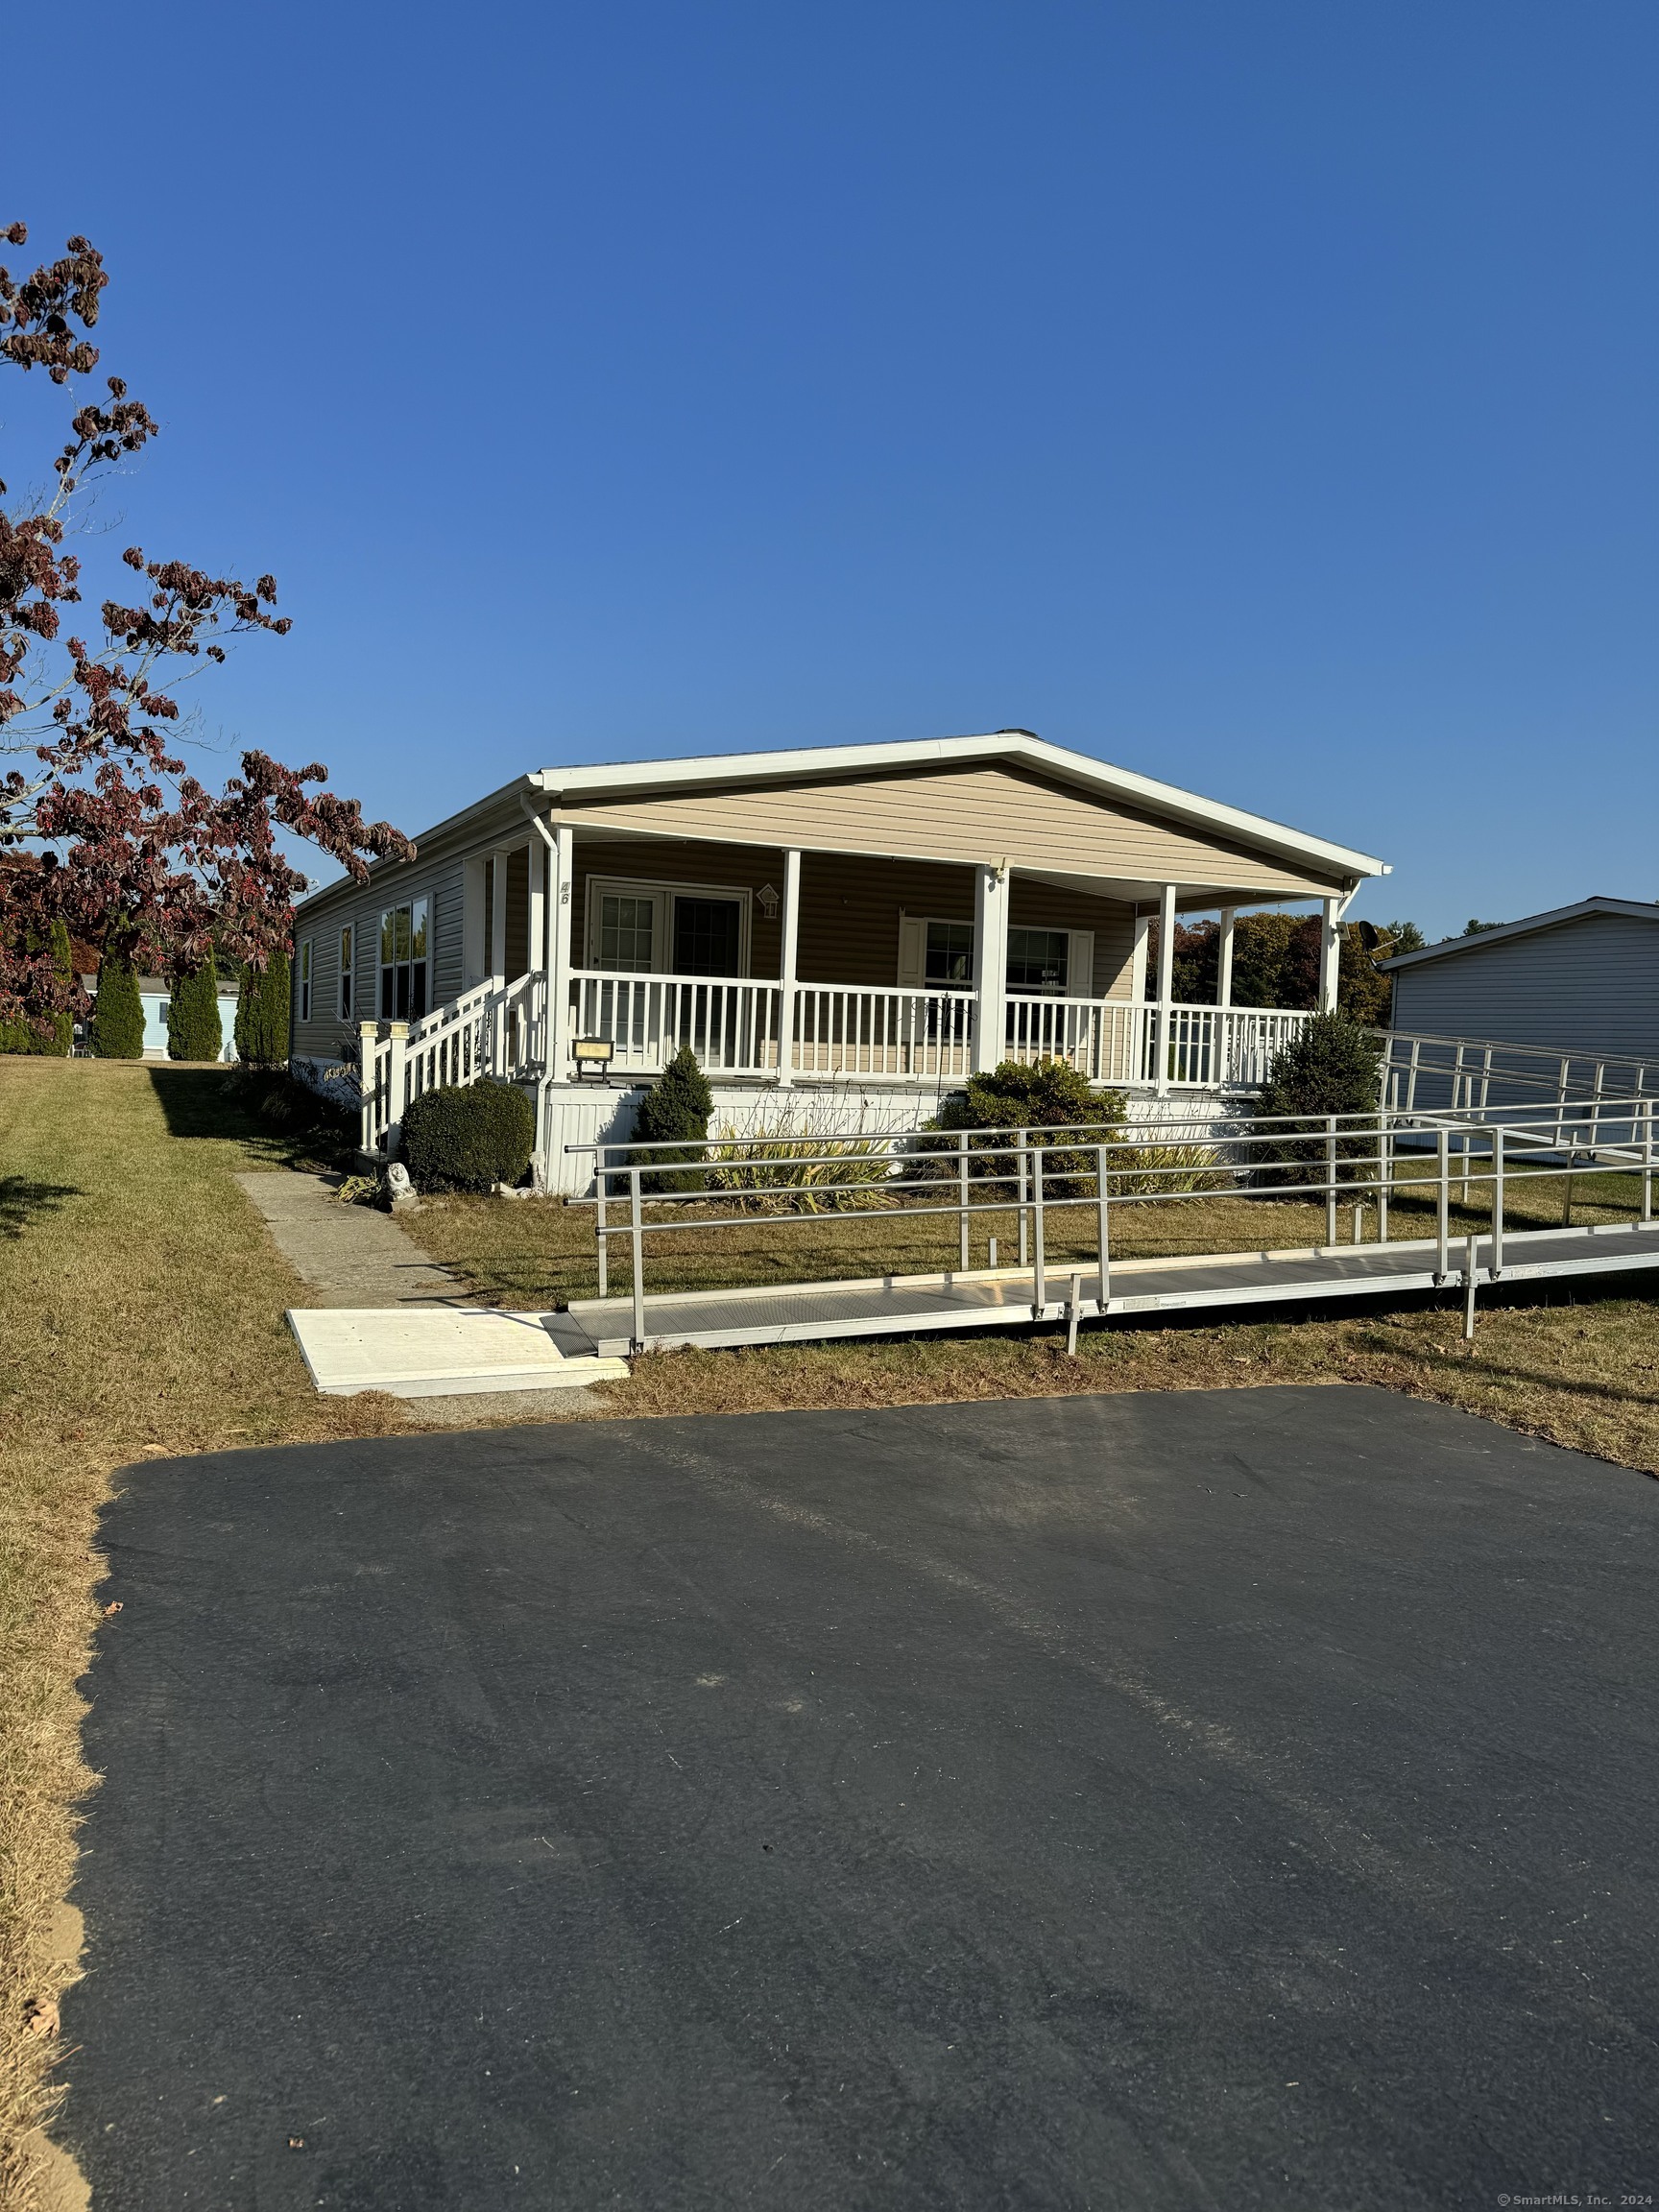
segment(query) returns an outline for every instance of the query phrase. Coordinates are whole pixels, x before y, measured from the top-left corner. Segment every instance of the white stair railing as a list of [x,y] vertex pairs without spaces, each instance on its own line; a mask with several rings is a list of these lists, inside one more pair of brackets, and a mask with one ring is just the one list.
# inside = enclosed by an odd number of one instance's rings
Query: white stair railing
[[538,970],[504,984],[489,979],[412,1023],[364,1024],[361,1033],[361,1146],[367,1152],[386,1152],[410,1100],[438,1086],[468,1084],[487,1075],[509,1081],[527,1079],[544,1070],[547,1050],[547,990],[545,974]]

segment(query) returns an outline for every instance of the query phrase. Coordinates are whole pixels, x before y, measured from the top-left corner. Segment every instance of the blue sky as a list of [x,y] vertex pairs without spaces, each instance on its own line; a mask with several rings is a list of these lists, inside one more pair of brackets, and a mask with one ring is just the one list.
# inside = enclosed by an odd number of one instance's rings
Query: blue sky
[[[832,7],[647,5],[167,9],[165,37],[113,8],[32,10],[7,28],[8,75],[43,126],[0,153],[6,212],[30,221],[32,251],[84,229],[111,266],[104,351],[166,426],[112,505],[113,542],[277,575],[293,636],[251,645],[200,691],[207,738],[328,762],[336,786],[414,830],[524,768],[576,760],[922,735],[1012,725],[1382,854],[1396,873],[1357,909],[1445,931],[1600,892],[1653,898],[1659,490],[1654,409],[1658,11],[1615,0],[1094,5],[842,0]],[[7,446],[41,440],[47,392],[0,389]]]

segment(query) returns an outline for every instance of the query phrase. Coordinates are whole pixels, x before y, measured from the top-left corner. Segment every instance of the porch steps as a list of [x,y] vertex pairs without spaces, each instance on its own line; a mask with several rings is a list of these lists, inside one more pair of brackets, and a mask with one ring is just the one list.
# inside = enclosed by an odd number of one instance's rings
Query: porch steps
[[409,1304],[390,1309],[295,1309],[286,1315],[315,1386],[321,1394],[349,1395],[376,1390],[403,1398],[574,1388],[604,1380],[625,1379],[629,1371],[621,1358],[596,1355],[589,1337],[559,1313]]
[[[1113,1262],[1104,1306],[1092,1264],[1049,1262],[1042,1304],[1037,1304],[1032,1267],[665,1294],[645,1298],[643,1350],[755,1345],[1063,1321],[1070,1317],[1072,1277],[1080,1275],[1078,1318],[1111,1320],[1157,1311],[1182,1312],[1366,1295],[1417,1293],[1461,1283],[1466,1247],[1453,1243],[1450,1273],[1441,1276],[1435,1239],[1266,1252],[1142,1259]],[[1501,1271],[1492,1271],[1490,1237],[1479,1239],[1477,1278],[1482,1284],[1659,1268],[1659,1223],[1506,1233]],[[635,1348],[632,1300],[574,1301],[567,1314],[598,1357],[618,1358]]]

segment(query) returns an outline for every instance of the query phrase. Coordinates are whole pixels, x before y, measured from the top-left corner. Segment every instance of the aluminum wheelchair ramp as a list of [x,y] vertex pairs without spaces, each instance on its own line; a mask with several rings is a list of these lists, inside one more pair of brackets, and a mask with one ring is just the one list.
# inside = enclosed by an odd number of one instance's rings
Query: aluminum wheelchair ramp
[[[1071,1318],[1074,1283],[1078,1319],[1112,1319],[1153,1311],[1190,1311],[1442,1288],[1464,1282],[1466,1240],[1454,1241],[1445,1270],[1438,1239],[1112,1262],[1104,1305],[1094,1262],[1049,1261],[1040,1297],[1033,1267],[647,1295],[643,1303],[643,1330],[637,1340],[632,1298],[571,1302],[569,1315],[602,1356],[693,1346],[715,1348],[988,1327],[1013,1327]],[[1477,1239],[1477,1276],[1481,1285],[1659,1267],[1659,1222],[1505,1233],[1497,1268],[1489,1234]]]

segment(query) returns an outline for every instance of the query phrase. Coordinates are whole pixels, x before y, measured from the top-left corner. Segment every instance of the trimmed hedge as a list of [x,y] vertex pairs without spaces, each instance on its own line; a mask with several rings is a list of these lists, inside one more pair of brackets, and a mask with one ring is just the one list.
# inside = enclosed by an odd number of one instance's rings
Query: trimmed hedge
[[517,1185],[529,1165],[535,1139],[535,1111],[530,1099],[515,1085],[486,1078],[470,1085],[444,1087],[425,1092],[410,1102],[402,1117],[399,1155],[418,1190],[488,1192],[498,1183]]
[[170,995],[167,1019],[169,1057],[174,1060],[193,1062],[217,1061],[223,1048],[223,1032],[219,1009],[216,970],[211,959],[204,967],[177,980]]
[[101,962],[89,1040],[94,1056],[138,1060],[143,1055],[144,1014],[135,973],[128,959],[107,952]]

